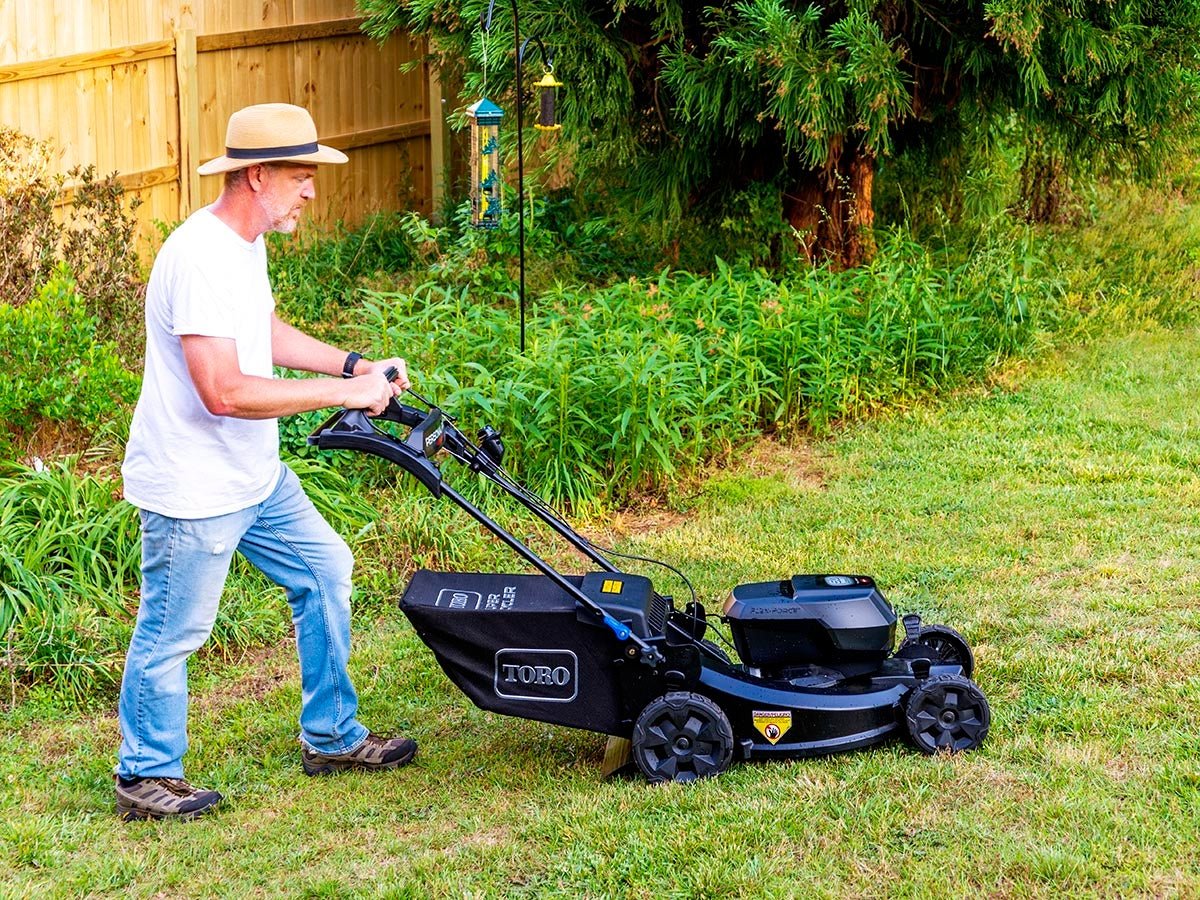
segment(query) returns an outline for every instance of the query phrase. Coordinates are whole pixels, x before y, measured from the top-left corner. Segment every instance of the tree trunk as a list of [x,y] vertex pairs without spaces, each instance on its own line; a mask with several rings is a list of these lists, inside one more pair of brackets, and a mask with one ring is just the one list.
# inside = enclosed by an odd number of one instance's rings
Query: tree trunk
[[784,194],[784,210],[787,220],[797,234],[801,249],[811,262],[830,265],[836,269],[851,268],[870,262],[877,251],[873,233],[874,215],[872,194],[876,157],[868,150],[855,146],[839,150],[827,172],[815,173]]
[[1028,154],[1020,172],[1021,184],[1021,208],[1027,221],[1040,224],[1062,223],[1071,218],[1068,214],[1070,191],[1064,167],[1061,162],[1051,154],[1034,150]]

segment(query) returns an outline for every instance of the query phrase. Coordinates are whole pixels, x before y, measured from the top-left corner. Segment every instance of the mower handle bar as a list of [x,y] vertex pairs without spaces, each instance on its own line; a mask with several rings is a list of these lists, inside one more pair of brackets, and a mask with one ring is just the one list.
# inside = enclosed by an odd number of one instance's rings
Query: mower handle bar
[[[322,450],[345,449],[376,455],[397,465],[413,476],[437,498],[445,494],[523,558],[532,564],[569,594],[621,641],[636,644],[636,655],[646,664],[657,665],[663,660],[661,651],[631,632],[630,628],[616,619],[524,544],[442,480],[440,469],[431,458],[443,446],[457,459],[480,471],[523,503],[531,511],[579,548],[584,549],[573,529],[551,518],[516,492],[489,467],[472,465],[481,455],[453,424],[445,420],[442,410],[432,406],[426,413],[391,399],[383,412],[373,418],[362,409],[339,409],[308,436],[307,443]],[[378,429],[371,418],[398,423],[411,429],[407,437],[402,439]],[[587,555],[614,572],[616,568],[588,548]]]

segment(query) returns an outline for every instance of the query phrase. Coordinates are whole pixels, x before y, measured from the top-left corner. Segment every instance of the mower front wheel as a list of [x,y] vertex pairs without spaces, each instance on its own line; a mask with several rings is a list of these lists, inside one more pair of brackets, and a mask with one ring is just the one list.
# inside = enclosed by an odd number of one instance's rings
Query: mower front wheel
[[929,678],[913,689],[906,704],[906,721],[910,738],[919,750],[931,755],[941,752],[957,753],[976,749],[983,741],[990,727],[990,707],[981,689],[970,679],[956,675],[940,675]]
[[632,750],[635,762],[650,783],[687,782],[718,775],[726,769],[732,760],[734,742],[732,726],[722,709],[709,698],[692,692],[671,692],[658,697],[647,704],[636,720],[632,735]]

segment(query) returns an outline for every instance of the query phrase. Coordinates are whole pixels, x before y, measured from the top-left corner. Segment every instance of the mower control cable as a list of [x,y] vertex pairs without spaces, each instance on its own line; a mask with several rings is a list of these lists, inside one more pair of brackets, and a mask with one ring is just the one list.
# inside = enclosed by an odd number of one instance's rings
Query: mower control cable
[[[658,566],[675,574],[689,590],[693,603],[698,602],[694,585],[679,569],[664,561],[653,558],[621,552],[598,544],[577,531],[558,510],[520,483],[501,463],[486,456],[463,435],[462,439],[471,451],[471,455],[465,459],[458,457],[459,461],[476,468],[486,468],[495,481],[509,493],[530,507],[542,512],[544,520],[548,519],[570,532],[573,537],[597,554],[604,554]],[[481,466],[478,461],[482,455],[488,462]]]
[[[674,573],[689,589],[694,604],[698,604],[694,586],[678,569],[660,560],[628,554],[598,546],[577,531],[565,518],[542,498],[531,491],[506,470],[499,459],[481,449],[455,426],[456,417],[441,410],[443,421],[447,423],[444,447],[453,457],[473,471],[482,473],[584,552],[595,562],[614,572],[619,571],[603,554],[609,554],[660,566]],[[643,661],[654,665],[662,661],[661,652],[632,633],[631,629],[588,598],[587,606],[620,641],[632,641],[637,646]],[[533,557],[527,556],[519,542],[497,527],[495,533],[521,555],[533,562]],[[443,489],[463,508],[474,516],[478,512],[456,492],[443,485]],[[439,408],[410,387],[407,392],[432,411]],[[534,563],[555,581],[562,580],[560,575],[539,562]],[[388,381],[393,381],[399,372],[394,366],[383,372]],[[578,593],[565,583],[569,593]]]
[[[693,606],[702,608],[693,584],[682,571],[667,562],[654,558],[621,552],[598,544],[581,534],[553,507],[542,498],[526,488],[499,463],[482,453],[463,435],[462,441],[471,449],[471,454],[457,455],[451,447],[446,447],[459,461],[488,475],[508,493],[524,503],[544,520],[562,534],[568,534],[592,552],[588,554],[594,561],[612,566],[603,558],[603,554],[658,566],[675,574],[689,590]],[[709,618],[721,623],[722,619],[718,614],[705,613],[703,617],[684,611],[679,613],[707,626]],[[715,627],[713,633],[727,646],[734,649],[730,640]],[[478,461],[481,455],[488,461],[481,465]]]

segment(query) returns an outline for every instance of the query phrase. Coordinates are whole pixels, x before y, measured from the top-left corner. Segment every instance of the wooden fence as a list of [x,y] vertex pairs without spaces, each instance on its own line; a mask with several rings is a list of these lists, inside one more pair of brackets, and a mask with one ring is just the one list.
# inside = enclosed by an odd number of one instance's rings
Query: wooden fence
[[403,68],[421,57],[423,46],[406,37],[394,37],[382,45],[361,34],[353,0],[259,0],[253,4],[219,0],[0,0],[0,122],[34,137],[51,140],[59,152],[58,172],[91,163],[102,176],[115,171],[126,188],[143,199],[138,214],[145,235],[153,233],[153,221],[174,222],[218,195],[222,179],[196,175],[196,165],[223,152],[225,127],[230,112],[256,102],[291,102],[312,112],[322,142],[349,153],[349,165],[323,167],[317,182],[318,199],[309,207],[315,220],[357,222],[374,210],[415,209],[427,214],[439,206],[447,147],[440,88],[425,64]]

